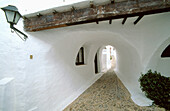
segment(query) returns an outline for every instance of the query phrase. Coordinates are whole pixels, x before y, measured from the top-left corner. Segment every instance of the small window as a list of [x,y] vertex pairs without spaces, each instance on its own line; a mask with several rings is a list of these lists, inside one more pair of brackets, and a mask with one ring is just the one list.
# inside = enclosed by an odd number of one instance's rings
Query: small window
[[170,46],[169,44],[163,52],[161,56],[162,58],[165,57],[170,57]]
[[76,65],[83,65],[84,63],[84,49],[85,48],[81,47],[77,55],[76,61]]
[[94,61],[95,67],[95,72],[96,74],[99,73],[98,68],[98,61],[97,57],[98,59],[97,55],[98,57],[97,53],[96,53]]

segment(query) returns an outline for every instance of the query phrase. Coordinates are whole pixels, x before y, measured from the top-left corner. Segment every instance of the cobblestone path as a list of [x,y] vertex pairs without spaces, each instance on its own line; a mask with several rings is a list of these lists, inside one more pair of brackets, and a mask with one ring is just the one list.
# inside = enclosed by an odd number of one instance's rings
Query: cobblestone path
[[132,101],[130,97],[130,93],[128,91],[125,87],[120,80],[113,71],[109,71],[105,74],[99,79],[82,94],[72,103],[66,108],[65,107],[64,111],[164,111],[164,109],[155,107],[141,107],[137,105]]

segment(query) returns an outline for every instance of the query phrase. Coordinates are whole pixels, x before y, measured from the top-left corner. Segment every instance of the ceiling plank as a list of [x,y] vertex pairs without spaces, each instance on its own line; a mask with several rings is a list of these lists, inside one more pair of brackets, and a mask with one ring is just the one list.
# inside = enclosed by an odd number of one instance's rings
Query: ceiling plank
[[124,25],[127,19],[127,17],[125,17],[122,22],[122,25]]
[[120,19],[123,18],[122,24],[124,24],[125,23],[127,18],[132,17],[139,16],[137,20],[133,23],[136,25],[143,16],[140,15],[146,15],[155,14],[159,13],[170,12],[170,3],[166,1],[162,0],[136,0],[139,2],[137,2],[133,0],[124,0],[121,2],[116,2],[113,4],[99,5],[91,8],[89,7],[81,9],[72,10],[65,12],[59,12],[54,14],[51,12],[52,13],[43,14],[43,15],[39,17],[35,16],[31,17],[27,17],[27,19],[24,19],[24,29],[29,32],[36,31],[45,30],[55,28],[59,28],[68,26],[72,26],[77,25],[90,23],[98,21],[97,22],[108,20]]
[[141,19],[142,19],[144,15],[140,15],[136,20],[134,23],[135,26]]

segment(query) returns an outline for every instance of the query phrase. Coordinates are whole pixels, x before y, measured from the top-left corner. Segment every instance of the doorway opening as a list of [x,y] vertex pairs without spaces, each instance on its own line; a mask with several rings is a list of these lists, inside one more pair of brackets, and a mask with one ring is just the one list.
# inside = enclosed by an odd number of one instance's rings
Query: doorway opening
[[95,70],[94,68],[96,74],[102,72],[106,72],[111,69],[114,70],[116,67],[116,62],[117,58],[116,54],[116,50],[113,46],[109,45],[105,46],[99,49],[95,55],[94,62],[94,66]]
[[98,54],[96,53],[94,61],[95,69],[95,73],[99,73],[98,66],[98,61],[97,57],[98,59]]
[[112,69],[114,70],[116,67],[116,62],[117,58],[116,53],[116,49],[112,46],[108,45],[106,46],[102,49],[101,60],[101,70],[102,72],[106,72],[107,70]]

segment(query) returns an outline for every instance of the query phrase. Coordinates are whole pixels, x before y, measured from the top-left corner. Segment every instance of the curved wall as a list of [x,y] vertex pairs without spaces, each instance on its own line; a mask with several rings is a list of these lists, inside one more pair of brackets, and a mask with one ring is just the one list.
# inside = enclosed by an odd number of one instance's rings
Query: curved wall
[[[65,107],[77,97],[101,76],[103,74],[94,75],[94,58],[97,51],[102,45],[111,45],[115,47],[117,51],[117,66],[116,72],[118,76],[130,92],[134,101],[139,105],[149,105],[151,101],[147,100],[140,90],[138,80],[140,73],[144,71],[148,68],[153,68],[150,66],[155,66],[155,63],[152,63],[152,59],[156,53],[155,52],[164,41],[170,37],[170,33],[169,29],[170,23],[170,13],[166,13],[146,16],[136,25],[133,24],[137,17],[128,18],[125,25],[121,25],[122,19],[114,20],[110,26],[109,21],[101,22],[98,24],[93,23],[75,26],[28,33],[21,30],[23,25],[21,20],[16,27],[28,35],[29,39],[24,43],[17,35],[10,32],[9,24],[6,24],[6,20],[3,11],[0,12],[1,17],[0,28],[0,58],[0,80],[6,77],[14,78],[13,83],[14,87],[13,92],[15,100],[11,104],[15,105],[15,110],[20,111],[27,111],[31,110],[38,111],[55,111],[61,110]],[[81,46],[85,46],[85,65],[79,66],[74,65],[78,50]],[[158,60],[158,58],[154,58],[158,61],[156,67],[162,71],[168,72],[169,68],[165,70],[162,65],[164,62]],[[30,59],[30,55],[33,55],[33,59]],[[5,93],[10,95],[7,90]]]
[[168,38],[161,43],[160,44],[160,45],[157,49],[153,54],[154,55],[152,55],[147,67],[146,67],[145,71],[148,71],[150,69],[160,72],[162,75],[169,77],[170,75],[170,71],[169,67],[170,63],[170,57],[162,58],[161,57],[162,52],[164,51],[166,47],[170,44],[170,37]]

